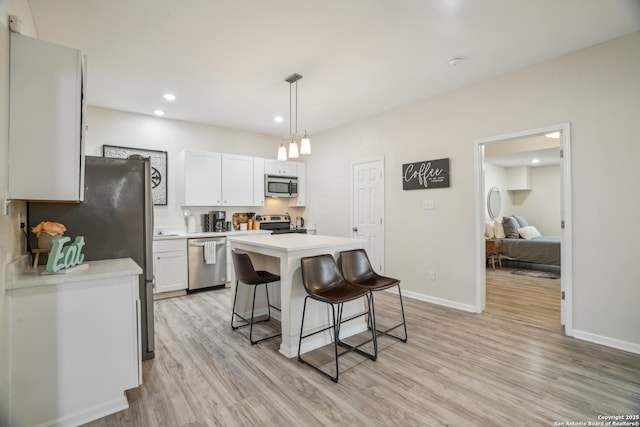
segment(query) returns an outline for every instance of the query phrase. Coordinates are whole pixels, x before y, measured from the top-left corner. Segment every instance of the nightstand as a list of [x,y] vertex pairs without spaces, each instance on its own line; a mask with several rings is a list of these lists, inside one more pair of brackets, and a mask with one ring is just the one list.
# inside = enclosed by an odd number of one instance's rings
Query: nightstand
[[497,254],[499,267],[502,268],[501,258],[502,250],[502,239],[486,239],[486,256],[491,258],[492,269],[495,270],[495,258]]

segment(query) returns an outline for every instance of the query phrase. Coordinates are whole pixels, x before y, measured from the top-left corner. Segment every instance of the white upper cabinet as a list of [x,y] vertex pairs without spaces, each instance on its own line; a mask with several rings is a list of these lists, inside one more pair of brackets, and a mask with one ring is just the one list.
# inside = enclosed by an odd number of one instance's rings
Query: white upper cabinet
[[179,163],[181,168],[178,174],[179,182],[178,192],[183,194],[182,206],[220,206],[222,203],[222,184],[221,180],[222,172],[222,155],[218,153],[190,151],[182,151],[180,154],[181,158]]
[[286,176],[290,176],[294,177],[297,176],[297,163],[289,161],[282,161],[267,159],[265,159],[265,174],[270,175]]
[[226,154],[222,154],[222,206],[252,206],[254,202],[254,158],[249,156]]
[[295,207],[296,206],[302,207],[307,205],[307,194],[306,163],[296,163],[297,167],[298,189],[298,197],[291,199],[289,206]]
[[80,51],[17,34],[11,32],[10,65],[9,138],[9,197],[13,199],[59,201],[83,201],[84,173],[84,89],[85,85],[84,58]]
[[253,193],[253,206],[264,206],[265,202],[265,158],[254,158],[254,170],[253,174],[254,178]]

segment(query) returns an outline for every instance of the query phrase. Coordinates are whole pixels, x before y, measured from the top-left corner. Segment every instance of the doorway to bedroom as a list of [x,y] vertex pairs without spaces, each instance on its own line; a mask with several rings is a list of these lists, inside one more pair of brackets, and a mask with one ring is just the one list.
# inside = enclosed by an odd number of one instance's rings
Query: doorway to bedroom
[[566,220],[570,217],[569,124],[562,124],[517,133],[476,140],[477,171],[476,210],[478,214],[478,265],[476,283],[476,299],[478,311],[559,331],[563,329],[570,336],[571,266],[565,260],[570,259],[570,223]]

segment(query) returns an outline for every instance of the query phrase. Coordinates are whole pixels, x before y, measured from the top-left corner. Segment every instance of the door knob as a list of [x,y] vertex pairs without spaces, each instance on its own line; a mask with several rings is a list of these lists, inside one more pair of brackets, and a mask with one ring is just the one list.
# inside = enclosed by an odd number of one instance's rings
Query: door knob
[[352,230],[352,231],[357,232],[358,230],[358,228],[357,227],[353,227]]

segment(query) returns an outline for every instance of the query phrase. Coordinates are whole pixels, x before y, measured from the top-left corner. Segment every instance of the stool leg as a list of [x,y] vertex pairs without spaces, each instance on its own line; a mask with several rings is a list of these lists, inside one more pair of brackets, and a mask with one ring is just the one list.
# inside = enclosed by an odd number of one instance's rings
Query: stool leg
[[271,305],[270,304],[268,288],[268,283],[265,283],[265,289],[267,301],[268,317],[266,320],[270,320],[271,315],[270,312]]
[[250,334],[249,336],[251,344],[253,345],[256,343],[253,339],[252,336],[252,332],[254,320],[254,313],[255,303],[256,291],[257,285],[253,286],[253,296],[252,309],[250,323]]
[[233,330],[237,329],[239,327],[234,327],[234,322],[236,311],[235,313],[236,307],[236,303],[237,297],[239,280],[236,280],[236,284],[235,288],[234,299],[233,303],[232,312],[231,326]]

